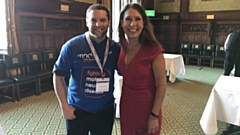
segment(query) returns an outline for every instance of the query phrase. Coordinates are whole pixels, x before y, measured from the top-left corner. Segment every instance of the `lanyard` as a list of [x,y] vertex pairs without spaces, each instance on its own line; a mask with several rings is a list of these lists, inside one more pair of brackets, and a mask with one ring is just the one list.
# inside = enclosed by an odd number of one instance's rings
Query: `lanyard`
[[97,63],[99,68],[100,68],[101,72],[101,75],[103,79],[105,75],[103,71],[103,68],[106,62],[108,56],[109,44],[109,40],[107,39],[105,51],[104,56],[103,65],[101,65],[100,60],[93,45],[91,39],[90,41],[90,37],[88,32],[86,32],[86,37],[88,44],[90,48]]

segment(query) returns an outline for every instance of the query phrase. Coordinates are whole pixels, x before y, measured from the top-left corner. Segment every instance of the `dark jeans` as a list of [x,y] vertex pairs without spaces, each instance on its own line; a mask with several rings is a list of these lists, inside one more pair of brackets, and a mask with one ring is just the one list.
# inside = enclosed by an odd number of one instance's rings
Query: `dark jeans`
[[108,109],[98,113],[92,113],[77,109],[75,111],[76,119],[72,120],[66,120],[67,135],[88,135],[88,134],[90,130],[91,135],[111,135],[114,121],[114,112],[115,114],[114,108],[109,108],[111,109]]
[[224,75],[230,75],[231,72],[235,64],[235,71],[234,76],[240,77],[240,54],[236,54],[226,51],[225,56],[226,60],[226,64],[225,68]]

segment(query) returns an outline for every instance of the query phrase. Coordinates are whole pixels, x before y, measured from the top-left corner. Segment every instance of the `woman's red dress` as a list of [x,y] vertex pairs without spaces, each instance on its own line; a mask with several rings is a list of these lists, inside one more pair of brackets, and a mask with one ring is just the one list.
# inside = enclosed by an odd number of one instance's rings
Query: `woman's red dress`
[[[154,50],[150,48],[141,48],[129,63],[127,66],[124,60],[125,58],[125,52],[122,48],[120,55],[118,63],[118,67],[123,77],[123,82],[121,99],[120,104],[120,115],[121,135],[136,135],[136,132],[144,132],[144,129],[147,125],[148,120],[153,104],[156,90],[153,69],[152,64],[154,59],[161,53],[163,53],[163,48],[159,47]],[[159,127],[161,128],[162,117],[162,113],[160,110],[159,117]],[[155,134],[150,135],[157,135],[161,134],[159,129]],[[148,135],[145,132],[144,135]]]

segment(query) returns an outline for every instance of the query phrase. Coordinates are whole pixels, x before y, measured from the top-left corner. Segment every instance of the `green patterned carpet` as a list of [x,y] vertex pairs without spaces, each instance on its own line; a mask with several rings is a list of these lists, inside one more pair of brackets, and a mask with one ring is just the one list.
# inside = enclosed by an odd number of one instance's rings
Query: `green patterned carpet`
[[[212,88],[218,78],[222,73],[224,69],[217,68],[213,68],[205,67],[201,68],[196,66],[186,66],[186,73],[184,77],[178,77],[175,83],[168,83],[167,87],[167,91],[163,107],[163,124],[162,131],[161,135],[204,135],[199,123],[201,116],[206,104]],[[50,90],[50,91],[45,92],[38,96],[33,95],[22,98],[20,102],[15,102],[7,101],[1,97],[0,102],[0,122],[6,135],[65,135],[65,124],[62,118],[60,109],[57,100],[55,96],[54,91]],[[120,126],[119,121],[120,120],[116,119],[112,135],[121,135],[120,130]],[[226,128],[227,124],[218,122],[219,131],[217,135],[219,135]]]

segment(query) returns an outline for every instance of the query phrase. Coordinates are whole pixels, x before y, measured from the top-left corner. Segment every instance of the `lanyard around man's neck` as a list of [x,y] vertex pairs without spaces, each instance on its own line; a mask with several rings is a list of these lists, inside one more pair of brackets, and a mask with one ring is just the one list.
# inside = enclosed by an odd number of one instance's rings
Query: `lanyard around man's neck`
[[84,33],[86,34],[86,38],[89,46],[97,63],[99,68],[100,68],[101,72],[101,75],[104,79],[105,75],[103,71],[103,68],[106,62],[108,56],[109,44],[109,39],[107,39],[105,51],[104,56],[103,62],[102,66],[99,58],[94,47],[92,42],[90,38],[89,32]]

